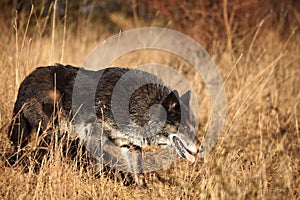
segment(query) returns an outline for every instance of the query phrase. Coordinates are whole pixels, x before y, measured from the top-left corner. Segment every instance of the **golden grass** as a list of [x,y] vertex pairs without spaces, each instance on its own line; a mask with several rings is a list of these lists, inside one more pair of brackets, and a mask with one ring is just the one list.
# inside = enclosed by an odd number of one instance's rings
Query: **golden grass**
[[[7,125],[10,120],[14,103],[20,83],[35,67],[60,62],[79,66],[90,51],[109,34],[98,36],[96,32],[83,28],[74,33],[69,29],[65,30],[61,27],[55,27],[51,35],[38,34],[38,27],[35,35],[30,35],[25,30],[17,28],[15,33],[11,27],[1,23],[3,29],[0,41],[1,52],[0,63],[1,67],[0,76],[1,83],[0,118],[1,131],[0,142],[0,199],[133,199],[137,198],[150,199],[300,199],[300,130],[299,126],[300,116],[300,70],[299,66],[300,58],[300,40],[299,29],[292,33],[288,37],[281,39],[276,32],[264,29],[263,25],[254,30],[255,34],[242,39],[252,42],[242,50],[238,50],[234,53],[239,59],[233,60],[232,49],[242,49],[233,47],[226,51],[218,51],[225,46],[214,46],[211,55],[216,61],[223,78],[227,96],[227,116],[224,128],[218,143],[212,152],[202,160],[198,158],[194,164],[190,164],[183,160],[178,161],[169,167],[152,174],[147,174],[148,187],[144,189],[138,189],[133,186],[126,187],[122,185],[122,181],[111,179],[106,176],[96,177],[86,171],[79,169],[71,162],[61,156],[58,148],[53,149],[49,160],[44,160],[40,170],[34,171],[29,162],[29,172],[24,173],[21,166],[10,167],[6,165],[5,156],[10,147],[7,137]],[[198,138],[202,138],[209,115],[209,103],[206,96],[201,93],[200,76],[195,76],[190,70],[182,72],[188,77],[199,96],[199,101],[207,102],[200,106],[200,113],[201,123]],[[178,68],[182,70],[185,65],[181,64]],[[163,182],[160,178],[167,179]]]

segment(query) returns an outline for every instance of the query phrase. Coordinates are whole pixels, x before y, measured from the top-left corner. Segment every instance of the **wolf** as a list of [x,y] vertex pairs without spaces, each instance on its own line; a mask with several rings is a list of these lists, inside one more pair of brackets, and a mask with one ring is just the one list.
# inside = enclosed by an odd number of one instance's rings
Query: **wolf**
[[191,91],[188,91],[180,97],[177,91],[166,86],[157,76],[141,70],[115,67],[107,68],[96,71],[92,71],[68,65],[57,64],[53,66],[39,67],[24,79],[19,88],[18,95],[14,106],[13,115],[8,133],[12,146],[17,150],[26,146],[32,137],[32,133],[36,131],[41,135],[46,132],[48,136],[54,134],[51,130],[59,121],[54,119],[58,112],[63,116],[76,125],[75,131],[81,142],[92,156],[100,158],[103,151],[103,143],[109,142],[119,149],[127,165],[126,170],[133,174],[135,182],[139,185],[145,185],[145,178],[140,178],[144,172],[142,164],[142,150],[147,147],[154,146],[161,148],[173,148],[179,156],[194,163],[197,149],[193,139],[197,130],[194,115],[190,106]]

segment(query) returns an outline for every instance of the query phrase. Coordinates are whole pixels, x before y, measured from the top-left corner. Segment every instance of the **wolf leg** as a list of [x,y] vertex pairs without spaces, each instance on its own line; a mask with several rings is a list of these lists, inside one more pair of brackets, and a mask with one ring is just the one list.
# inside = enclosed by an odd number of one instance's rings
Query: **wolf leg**
[[22,148],[27,145],[32,131],[34,129],[38,130],[40,127],[40,132],[41,132],[46,129],[48,121],[48,116],[43,112],[42,108],[42,104],[35,99],[31,99],[25,103],[24,104],[18,113],[16,113],[9,127],[9,138],[14,146],[15,150],[14,149],[14,153],[9,159],[9,163],[12,164],[21,157],[22,153]]
[[126,161],[128,168],[129,172],[133,174],[135,181],[139,188],[140,187],[146,187],[145,177],[144,177],[142,165],[142,151],[141,147],[135,146],[132,151],[128,146],[124,146],[122,147],[121,148],[121,153],[122,155]]
[[31,128],[29,123],[26,119],[23,114],[19,114],[14,117],[9,126],[8,136],[13,145],[17,147],[18,146],[22,148],[23,147],[27,144],[27,139],[31,131]]
[[32,130],[40,128],[40,130],[45,130],[47,126],[49,119],[47,115],[43,112],[42,108],[42,104],[35,99],[31,99],[25,103],[24,104],[19,112],[14,117],[14,118],[11,123],[9,129],[9,137],[11,141],[15,146],[19,146],[24,147],[28,142],[29,137]]

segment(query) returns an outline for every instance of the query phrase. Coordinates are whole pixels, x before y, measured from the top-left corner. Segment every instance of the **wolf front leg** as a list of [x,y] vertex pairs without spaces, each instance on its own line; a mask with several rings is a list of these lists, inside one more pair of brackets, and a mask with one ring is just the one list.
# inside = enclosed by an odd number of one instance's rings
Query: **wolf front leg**
[[137,186],[141,188],[145,188],[146,186],[145,178],[143,173],[142,160],[142,151],[141,147],[135,146],[132,148],[131,148],[128,146],[122,146],[121,149],[121,153],[125,160],[126,160],[127,166],[128,171],[133,174],[135,182],[136,182]]

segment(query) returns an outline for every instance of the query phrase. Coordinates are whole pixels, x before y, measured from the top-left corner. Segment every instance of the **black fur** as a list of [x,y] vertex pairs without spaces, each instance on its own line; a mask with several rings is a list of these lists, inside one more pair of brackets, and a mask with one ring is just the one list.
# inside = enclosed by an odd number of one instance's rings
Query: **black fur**
[[[51,134],[51,122],[56,120],[57,111],[70,120],[79,108],[83,114],[77,119],[76,123],[93,124],[96,120],[101,123],[105,122],[111,126],[112,130],[103,130],[105,136],[116,145],[122,147],[126,147],[133,146],[140,151],[141,147],[153,144],[157,146],[157,134],[168,137],[170,125],[177,131],[182,118],[181,113],[184,108],[190,114],[189,105],[190,96],[188,92],[180,98],[178,92],[167,87],[155,76],[146,72],[135,70],[131,70],[124,68],[109,68],[93,72],[68,65],[66,66],[59,64],[55,66],[40,67],[35,70],[22,82],[14,108],[13,115],[13,119],[9,127],[9,137],[13,145],[17,148],[23,148],[29,141],[31,137],[31,133],[39,128],[41,135],[45,130]],[[117,100],[118,104],[114,105],[119,112],[116,114],[122,119],[121,123],[127,125],[121,134],[116,134],[115,130],[121,130],[113,116],[111,104],[113,91],[123,75],[129,72],[134,76],[139,78],[127,79],[123,77],[125,82],[120,85],[121,94],[118,95]],[[124,99],[131,88],[134,91],[129,98],[129,105],[124,105]],[[167,120],[162,130],[157,130],[157,123],[164,118]],[[139,82],[145,80],[151,82],[135,89],[134,88]],[[128,106],[130,116],[127,118],[125,112],[122,112],[124,106]],[[193,124],[193,117],[189,114],[184,113],[189,122]],[[72,102],[72,95],[75,90],[80,92],[76,96],[75,102]],[[154,112],[158,121],[153,121],[149,112]],[[140,133],[138,127],[143,127],[147,126],[149,127]],[[99,131],[99,127],[93,127],[94,134]],[[80,84],[74,86],[75,80],[80,80]],[[95,109],[96,112],[94,116],[90,111]],[[89,88],[96,87],[96,93]],[[157,107],[152,105],[162,105]],[[92,102],[91,106],[88,102]]]

